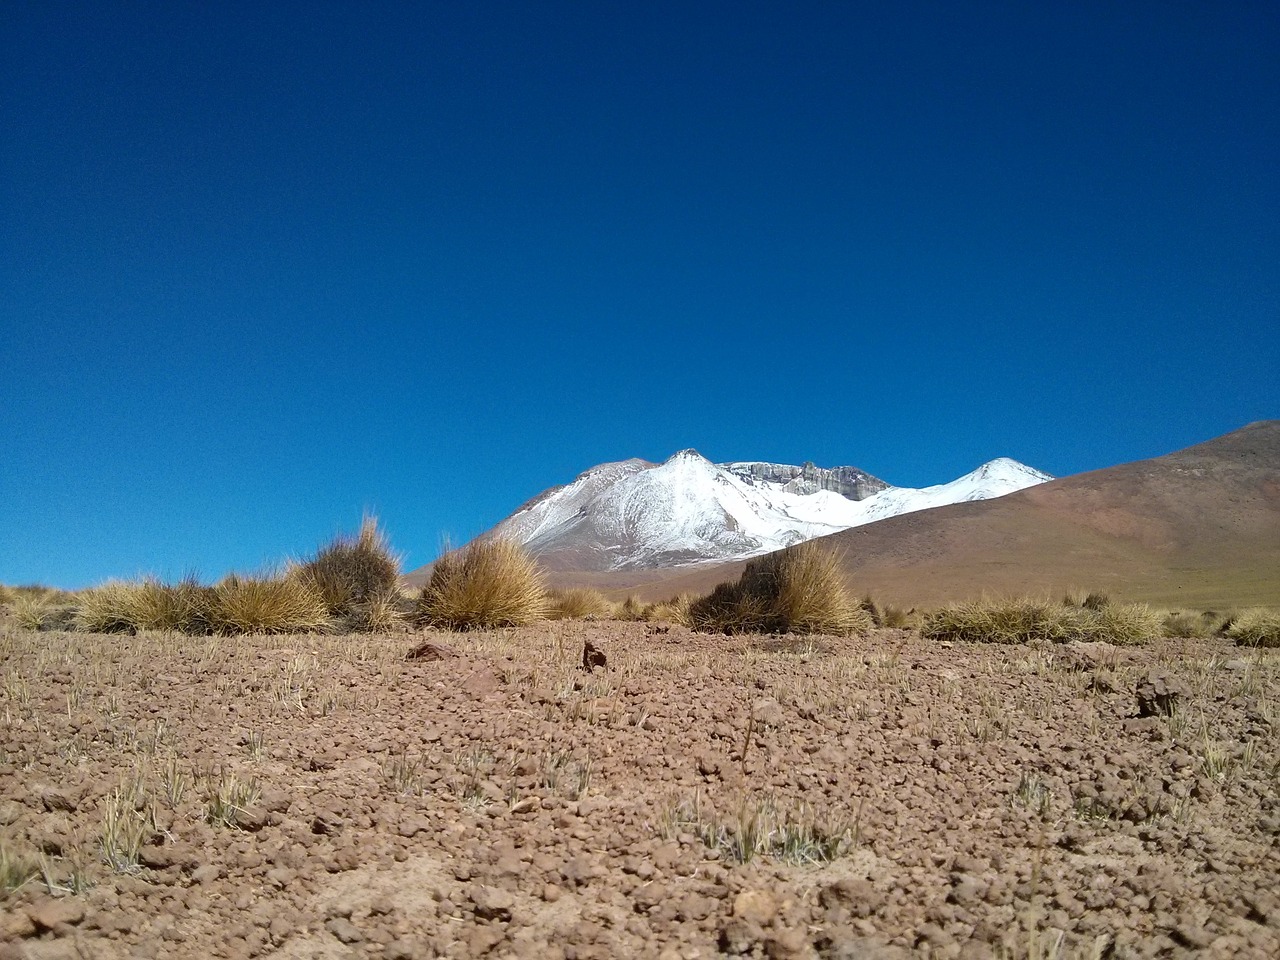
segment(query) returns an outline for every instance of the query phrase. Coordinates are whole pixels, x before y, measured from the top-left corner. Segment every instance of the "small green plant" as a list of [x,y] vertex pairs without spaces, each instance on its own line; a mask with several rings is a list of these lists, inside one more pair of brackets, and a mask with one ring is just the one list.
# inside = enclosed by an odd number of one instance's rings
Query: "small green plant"
[[170,756],[159,772],[160,783],[170,810],[175,810],[180,806],[190,785],[190,778],[180,767],[176,756]]
[[13,850],[0,839],[0,894],[6,895],[22,888],[26,883],[40,874],[40,864],[38,859],[24,855]]
[[425,793],[423,761],[421,757],[410,757],[406,747],[397,754],[388,754],[382,764],[382,773],[384,782],[395,793],[407,796],[420,796]]
[[1047,819],[1051,809],[1053,795],[1050,789],[1039,774],[1029,771],[1024,771],[1021,775],[1015,794],[1020,804],[1033,812],[1042,819]]
[[106,798],[100,841],[101,859],[115,873],[131,873],[139,870],[139,857],[141,846],[151,832],[150,822],[137,809],[134,790],[119,788]]
[[543,618],[547,607],[546,593],[541,572],[523,547],[513,541],[501,540],[475,540],[460,550],[446,553],[436,561],[429,581],[422,591],[418,601],[418,615],[421,622],[454,630],[468,630],[521,625]]
[[210,782],[206,796],[206,823],[234,828],[239,826],[241,816],[258,798],[260,792],[257,781],[242,781],[234,772],[227,771],[222,774],[217,783]]
[[688,830],[698,836],[704,844],[737,863],[748,863],[757,856],[766,856],[798,865],[827,863],[857,847],[860,841],[860,813],[852,819],[822,817],[806,804],[786,811],[780,810],[772,798],[757,799],[749,795],[743,796],[731,816],[722,816],[704,808],[698,795],[691,801],[685,801],[666,810],[659,828],[664,835],[673,836]]

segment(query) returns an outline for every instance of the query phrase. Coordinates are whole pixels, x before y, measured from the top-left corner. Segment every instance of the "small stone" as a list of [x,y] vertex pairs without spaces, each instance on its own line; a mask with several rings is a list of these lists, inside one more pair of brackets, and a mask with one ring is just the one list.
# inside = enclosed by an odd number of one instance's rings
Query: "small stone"
[[797,960],[808,957],[811,953],[810,946],[803,930],[795,929],[789,929],[777,933],[769,937],[765,942],[765,954],[772,960]]
[[763,931],[756,925],[741,917],[734,917],[727,920],[721,928],[719,938],[719,947],[724,954],[733,955],[742,955],[750,953],[752,949],[763,937]]
[[349,920],[343,917],[338,917],[326,921],[325,926],[334,937],[344,944],[351,944],[363,942],[364,936],[357,927]]
[[44,809],[49,812],[61,811],[66,812],[73,812],[77,809],[78,803],[67,791],[52,787],[46,787],[40,790],[40,800]]
[[248,832],[257,832],[264,828],[268,821],[268,811],[260,805],[255,804],[239,811],[236,818],[236,826]]
[[1156,668],[1149,671],[1138,684],[1135,693],[1139,714],[1143,717],[1172,715],[1180,700],[1189,695],[1189,690],[1183,682],[1163,669]]
[[397,827],[397,833],[402,837],[407,838],[411,838],[421,833],[430,832],[432,828],[431,824],[425,817],[419,816],[411,816],[401,821]]
[[475,915],[480,919],[487,920],[510,921],[514,904],[514,899],[510,893],[500,889],[477,884],[471,888],[470,895],[474,908]]
[[49,899],[30,906],[27,911],[29,918],[37,929],[52,931],[61,926],[72,926],[78,924],[84,919],[85,909],[83,904],[74,900],[66,899],[53,900]]
[[769,926],[778,912],[778,903],[773,894],[764,890],[747,890],[740,893],[735,897],[733,907],[733,916],[761,927]]
[[191,878],[194,883],[202,885],[208,884],[216,881],[221,876],[221,870],[217,865],[211,864],[206,864],[195,869],[191,874]]
[[286,813],[292,804],[292,797],[289,792],[282,790],[265,790],[260,799],[260,805],[267,811],[271,813]]

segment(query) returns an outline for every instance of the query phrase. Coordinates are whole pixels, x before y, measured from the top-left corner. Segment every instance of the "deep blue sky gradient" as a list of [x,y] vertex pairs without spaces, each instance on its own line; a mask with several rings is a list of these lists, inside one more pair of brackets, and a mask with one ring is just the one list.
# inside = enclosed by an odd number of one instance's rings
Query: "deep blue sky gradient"
[[0,26],[0,581],[87,585],[109,576],[197,571],[207,578],[307,551],[373,509],[413,567],[433,559],[442,533],[459,543],[505,516],[527,498],[600,462],[634,456],[660,460],[689,445],[711,458],[854,464],[899,485],[942,483],[1002,454],[1060,475],[1158,455],[1280,413],[1280,14],[1275,3],[738,3],[251,3],[4,4]]

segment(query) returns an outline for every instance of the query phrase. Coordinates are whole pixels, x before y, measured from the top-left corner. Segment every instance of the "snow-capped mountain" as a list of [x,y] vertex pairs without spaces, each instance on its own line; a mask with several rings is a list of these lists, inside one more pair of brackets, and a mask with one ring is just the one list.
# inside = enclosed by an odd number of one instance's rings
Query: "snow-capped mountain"
[[531,500],[485,535],[520,541],[549,568],[591,571],[669,567],[702,561],[739,559],[777,550],[785,546],[896,515],[964,501],[990,499],[1050,480],[1049,476],[1008,458],[999,458],[952,482],[920,489],[893,487],[854,467],[823,468],[752,462],[713,464],[693,450],[683,450],[660,465],[637,459],[605,464],[588,470],[568,485],[551,489]]

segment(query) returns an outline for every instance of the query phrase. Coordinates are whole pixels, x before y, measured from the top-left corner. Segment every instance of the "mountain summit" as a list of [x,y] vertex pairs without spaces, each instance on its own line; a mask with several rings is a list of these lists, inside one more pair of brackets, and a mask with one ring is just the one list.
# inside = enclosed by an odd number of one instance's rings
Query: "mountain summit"
[[800,466],[759,462],[712,463],[694,450],[686,448],[660,464],[634,459],[600,465],[581,474],[570,484],[543,492],[482,536],[510,538],[523,544],[551,570],[601,571],[658,569],[699,562],[741,559],[892,516],[954,503],[992,498],[1052,479],[1047,475],[1007,458],[999,458],[952,482],[920,489],[894,487],[856,467],[819,468],[810,462]]

